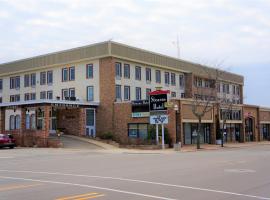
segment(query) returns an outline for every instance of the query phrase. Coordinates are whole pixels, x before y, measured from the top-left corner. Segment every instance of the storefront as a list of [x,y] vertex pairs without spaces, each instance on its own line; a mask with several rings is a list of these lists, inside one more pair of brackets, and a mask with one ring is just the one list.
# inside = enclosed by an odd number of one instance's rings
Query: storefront
[[224,142],[240,142],[241,125],[242,124],[236,123],[227,123],[224,127],[224,132],[223,130],[224,138]]
[[261,124],[261,136],[262,140],[268,140],[269,142],[270,138],[270,124]]
[[[198,129],[198,123],[184,123],[184,144],[195,144],[197,143]],[[201,144],[206,143],[210,144],[211,126],[211,124],[207,123],[202,123],[202,125],[200,137],[200,142]]]
[[245,138],[247,142],[250,142],[255,141],[255,134],[254,130],[255,132],[254,127],[255,129],[254,124],[254,118],[250,116],[250,117],[245,118],[245,137],[247,138]]

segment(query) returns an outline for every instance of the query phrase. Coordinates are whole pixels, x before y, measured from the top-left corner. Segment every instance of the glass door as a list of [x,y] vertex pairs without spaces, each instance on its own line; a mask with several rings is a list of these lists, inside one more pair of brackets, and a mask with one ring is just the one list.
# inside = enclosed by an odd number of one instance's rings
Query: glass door
[[95,119],[95,109],[91,109],[93,108],[89,109],[86,109],[86,135],[91,137],[95,137],[96,135]]

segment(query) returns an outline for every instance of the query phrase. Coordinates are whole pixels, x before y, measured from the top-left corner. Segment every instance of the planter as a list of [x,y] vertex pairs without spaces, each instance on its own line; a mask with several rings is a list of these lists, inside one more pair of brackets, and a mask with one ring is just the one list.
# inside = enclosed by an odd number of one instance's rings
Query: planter
[[222,143],[221,139],[217,139],[219,140],[216,140],[216,144],[219,145],[221,145],[221,141]]

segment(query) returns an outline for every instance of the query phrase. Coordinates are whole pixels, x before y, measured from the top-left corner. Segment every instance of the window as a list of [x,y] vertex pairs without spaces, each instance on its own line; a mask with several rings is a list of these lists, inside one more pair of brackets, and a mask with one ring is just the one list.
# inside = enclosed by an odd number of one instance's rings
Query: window
[[220,84],[218,83],[216,87],[217,87],[217,92],[220,93]]
[[53,71],[47,71],[47,84],[53,84]]
[[228,84],[226,84],[226,93],[229,94],[230,92],[230,85]]
[[171,85],[176,85],[175,74],[176,73],[171,73]]
[[130,100],[130,86],[124,86],[124,100]]
[[26,101],[30,100],[30,94],[28,93],[26,93],[24,97],[25,102]]
[[15,129],[20,129],[20,119],[21,121],[20,115],[16,115],[15,118]]
[[75,88],[70,88],[69,91],[69,97],[75,97]]
[[36,93],[31,93],[30,96],[31,100],[35,100],[36,98]]
[[151,68],[146,68],[146,80],[147,82],[151,82]]
[[74,67],[70,67],[69,70],[69,81],[71,81],[75,80],[75,67],[73,66]]
[[17,77],[11,77],[10,80],[10,89],[19,89],[20,87],[20,76],[15,76]]
[[170,84],[170,79],[169,72],[165,72],[165,84],[168,85]]
[[9,119],[9,128],[10,130],[14,130],[15,128],[15,116],[13,115],[11,115]]
[[209,80],[205,80],[204,83],[206,88],[209,88],[210,86]]
[[38,130],[42,130],[44,127],[44,110],[40,109],[37,111],[37,128]]
[[46,83],[46,72],[40,72],[40,85],[45,85]]
[[68,81],[68,69],[67,68],[63,68],[62,71],[62,82]]
[[137,66],[135,68],[135,79],[137,80],[141,80],[141,67]]
[[185,98],[185,93],[181,93],[181,98]]
[[2,103],[2,97],[0,97],[0,103]]
[[160,70],[156,70],[156,83],[161,83],[161,71]]
[[89,78],[87,79],[92,78],[93,78],[93,64],[87,64],[86,67],[86,78]]
[[31,125],[31,129],[36,129],[36,118],[35,114],[31,114],[30,119]]
[[94,87],[92,86],[88,86],[87,89],[87,101],[94,101]]
[[30,83],[30,78],[29,74],[25,74],[24,77],[24,87],[29,87]]
[[31,82],[30,83],[32,87],[36,85],[36,75],[37,74],[33,73],[29,76],[31,77]]
[[116,101],[119,100],[123,99],[121,97],[121,85],[116,85]]
[[20,95],[19,94],[17,95],[10,95],[10,102],[16,102],[20,101]]
[[149,99],[149,94],[151,91],[151,89],[150,88],[146,88],[146,99]]
[[171,92],[171,97],[174,98],[176,97],[176,92]]
[[30,115],[28,114],[26,114],[26,119],[25,119],[26,121],[25,126],[26,124],[26,129],[30,129]]
[[181,88],[184,87],[184,76],[185,75],[181,74],[179,76],[179,85]]
[[128,137],[133,138],[147,139],[148,128],[148,124],[141,123],[138,123],[134,124],[128,124]]
[[121,63],[116,62],[115,65],[115,70],[116,76],[117,78],[121,78],[122,76],[122,68]]
[[69,90],[67,89],[62,89],[62,100],[66,100],[69,96]]
[[53,91],[47,91],[47,99],[53,99]]
[[136,100],[141,100],[141,88],[140,87],[136,87],[136,93],[135,97],[136,95]]
[[124,64],[124,78],[130,79],[128,78],[130,78],[130,65],[128,64]]
[[0,90],[4,89],[3,88],[3,81],[4,80],[0,79]]
[[238,86],[236,86],[236,93],[239,97],[240,93],[240,87]]
[[202,87],[202,79],[200,78],[198,78],[198,82],[196,83],[198,83],[198,87]]
[[223,94],[224,93],[226,93],[226,86],[223,82],[222,87]]
[[46,99],[46,91],[41,91],[40,94],[40,99]]

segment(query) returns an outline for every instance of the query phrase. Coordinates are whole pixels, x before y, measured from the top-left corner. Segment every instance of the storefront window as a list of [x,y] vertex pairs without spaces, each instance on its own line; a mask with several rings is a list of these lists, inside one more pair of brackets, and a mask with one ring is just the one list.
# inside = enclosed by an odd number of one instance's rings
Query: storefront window
[[44,111],[42,110],[38,110],[37,113],[37,128],[38,130],[42,130],[44,127]]
[[134,138],[147,139],[148,133],[148,124],[143,123],[141,123],[136,124],[129,124],[128,127],[128,135],[130,138]]
[[[198,129],[198,124],[196,123],[184,123],[184,144],[195,144],[197,143]],[[202,124],[200,138],[200,143],[210,143],[210,124]]]
[[36,129],[36,118],[35,114],[32,114],[30,118],[31,124],[31,129]]
[[9,123],[10,121],[10,130],[14,130],[15,128],[15,119],[14,115],[11,115],[10,118]]
[[30,129],[30,115],[28,114],[26,114],[26,129]]
[[16,115],[15,118],[15,129],[20,129],[20,115]]

